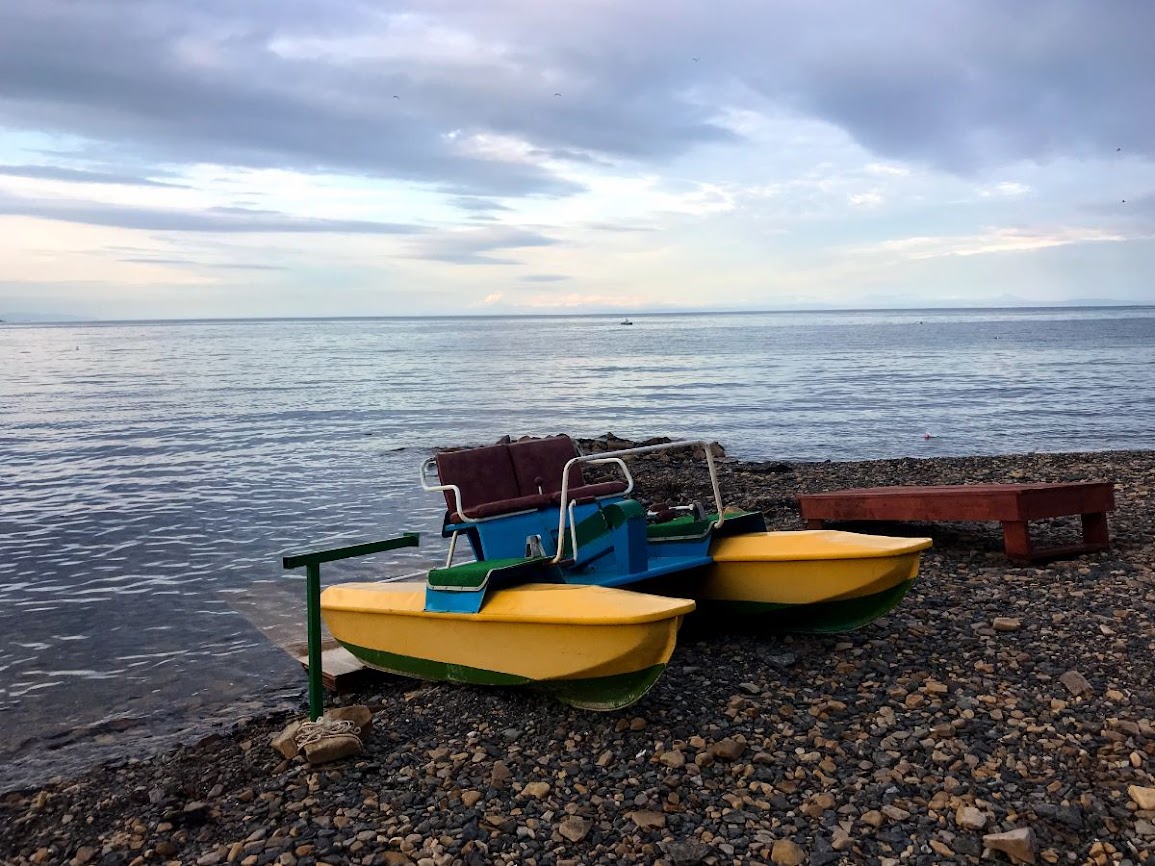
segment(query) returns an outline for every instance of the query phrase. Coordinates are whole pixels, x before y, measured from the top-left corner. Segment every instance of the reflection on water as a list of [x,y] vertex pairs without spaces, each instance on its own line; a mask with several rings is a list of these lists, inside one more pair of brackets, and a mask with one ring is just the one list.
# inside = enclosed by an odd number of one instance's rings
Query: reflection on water
[[[302,578],[279,570],[282,553],[419,531],[436,540],[441,505],[416,485],[417,465],[434,445],[488,441],[503,433],[707,436],[721,440],[738,456],[755,459],[837,459],[1148,447],[1155,417],[1155,310],[785,314],[649,317],[624,330],[612,318],[214,322],[0,327],[0,735],[0,760],[62,743],[78,730],[104,738],[109,719],[134,719],[151,736],[178,729],[237,701],[267,702],[300,689],[301,671],[266,635],[300,636]],[[326,568],[325,581],[418,569],[440,552],[427,542],[421,549]],[[0,770],[0,787],[28,776],[30,764]],[[34,770],[63,766],[39,755]]]

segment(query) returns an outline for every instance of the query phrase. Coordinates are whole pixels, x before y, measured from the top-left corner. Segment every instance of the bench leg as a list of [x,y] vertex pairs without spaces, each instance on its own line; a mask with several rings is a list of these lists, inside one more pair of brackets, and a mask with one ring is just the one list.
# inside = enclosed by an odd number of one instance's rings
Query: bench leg
[[806,525],[807,529],[820,529],[824,528],[824,520],[820,519],[810,519],[806,521]]
[[1003,521],[1002,525],[1004,534],[1004,546],[1006,555],[1012,559],[1032,559],[1032,549],[1027,521]]
[[1110,543],[1107,515],[1101,512],[1081,515],[1083,539],[1085,545],[1097,547],[1108,548]]

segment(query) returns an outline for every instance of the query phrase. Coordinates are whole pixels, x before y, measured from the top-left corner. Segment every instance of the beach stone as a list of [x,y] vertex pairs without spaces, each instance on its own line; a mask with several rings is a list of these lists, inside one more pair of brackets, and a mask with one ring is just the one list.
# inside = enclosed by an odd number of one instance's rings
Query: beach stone
[[885,817],[881,811],[872,809],[862,814],[860,818],[861,821],[877,829],[884,823]]
[[97,853],[95,849],[89,846],[81,846],[76,852],[71,861],[76,866],[83,866],[91,861]]
[[288,760],[294,758],[301,752],[295,741],[296,734],[302,723],[301,719],[290,723],[271,739],[270,746]]
[[912,816],[910,812],[894,805],[888,804],[882,808],[883,814],[897,822],[904,821]]
[[815,796],[800,807],[800,811],[805,815],[812,818],[818,818],[827,811],[833,809],[836,804],[834,797],[830,794],[825,792]]
[[741,756],[745,749],[745,743],[731,738],[725,738],[710,745],[707,752],[715,759],[721,761],[730,762],[736,760]]
[[771,853],[771,861],[779,866],[801,866],[805,861],[805,853],[799,845],[790,839],[778,839],[774,841]]
[[592,826],[591,822],[578,816],[571,816],[560,822],[557,829],[560,835],[572,842],[579,842],[587,836]]
[[541,781],[533,781],[525,784],[521,791],[521,795],[537,799],[541,799],[549,793],[551,787],[549,783]]
[[674,769],[678,769],[684,766],[686,762],[685,755],[681,751],[675,750],[671,750],[662,753],[658,759],[660,763],[669,768]]
[[956,812],[955,818],[957,825],[961,828],[971,831],[980,831],[985,828],[988,821],[987,815],[979,809],[973,806],[961,806]]
[[710,846],[702,842],[694,840],[679,841],[668,840],[660,843],[660,848],[666,855],[672,866],[698,866],[705,859],[711,855],[712,851]]
[[937,839],[931,839],[929,845],[934,852],[941,856],[950,858],[954,856],[954,852],[949,846]]
[[512,778],[512,774],[508,766],[502,760],[498,760],[494,762],[490,775],[491,781],[496,784],[501,784],[508,781]]
[[1070,670],[1058,677],[1060,681],[1072,695],[1077,696],[1092,692],[1093,688],[1087,679],[1079,672],[1074,670]]
[[841,826],[836,826],[833,832],[831,842],[831,846],[834,851],[841,852],[846,851],[852,848],[854,843],[853,838],[846,829]]
[[467,808],[472,808],[482,797],[482,792],[475,790],[466,790],[461,795],[462,803]]
[[1021,620],[1014,617],[996,617],[991,624],[996,632],[1013,632],[1018,631],[1021,627]]
[[983,835],[983,844],[988,849],[1005,853],[1016,863],[1034,864],[1036,862],[1035,853],[1037,845],[1033,829],[1026,827],[999,833]]
[[1140,810],[1147,811],[1155,811],[1155,788],[1132,785],[1128,787],[1128,796],[1136,803]]
[[655,829],[665,827],[666,823],[666,818],[663,813],[650,810],[636,810],[628,813],[627,817],[640,829]]

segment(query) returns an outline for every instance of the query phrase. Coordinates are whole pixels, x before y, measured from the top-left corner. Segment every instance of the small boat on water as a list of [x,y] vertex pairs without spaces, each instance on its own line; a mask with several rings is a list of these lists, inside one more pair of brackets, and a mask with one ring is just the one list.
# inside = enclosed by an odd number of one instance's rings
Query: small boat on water
[[623,320],[622,320],[620,324],[630,326],[628,325],[633,325],[633,323],[628,317]]
[[[837,632],[864,626],[898,604],[917,575],[920,552],[930,546],[930,539],[891,538],[825,530],[769,532],[762,515],[723,507],[713,454],[708,443],[683,441],[581,456],[569,436],[559,436],[441,452],[421,464],[421,486],[444,496],[447,508],[441,534],[450,541],[445,564],[420,579],[335,585],[320,592],[319,607],[333,637],[364,664],[390,672],[432,680],[483,685],[523,685],[550,692],[566,703],[588,709],[611,711],[639,700],[660,676],[672,655],[681,621],[698,610],[723,617],[746,616],[775,630]],[[635,483],[625,459],[655,450],[695,448],[706,460],[714,501],[710,514],[700,504],[651,512],[630,496]],[[411,532],[404,538],[285,559],[286,568],[308,565],[319,586],[319,563],[418,542]],[[587,481],[582,467],[607,470],[615,479]],[[471,560],[454,562],[463,541],[472,550]]]

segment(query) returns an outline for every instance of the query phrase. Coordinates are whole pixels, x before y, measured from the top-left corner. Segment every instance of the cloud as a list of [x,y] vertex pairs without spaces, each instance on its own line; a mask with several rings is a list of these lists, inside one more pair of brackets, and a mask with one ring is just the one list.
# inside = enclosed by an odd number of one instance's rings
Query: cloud
[[420,239],[414,246],[412,254],[414,258],[456,264],[494,264],[507,265],[520,264],[516,259],[489,255],[495,251],[537,247],[547,247],[558,243],[555,239],[530,230],[499,226],[482,227],[440,231]]
[[118,258],[117,261],[128,263],[160,265],[205,269],[263,271],[283,271],[287,269],[283,266],[260,263],[212,263],[183,258],[138,256]]
[[0,175],[34,179],[52,180],[76,183],[106,184],[178,188],[185,185],[156,181],[146,177],[124,174],[83,170],[64,167],[43,165],[0,165]]
[[[155,160],[340,172],[434,184],[444,189],[483,194],[569,194],[581,188],[544,164],[571,151],[641,158],[678,153],[695,142],[725,139],[730,134],[707,120],[710,112],[640,78],[609,88],[576,67],[578,58],[482,35],[401,7],[393,14],[352,3],[338,11],[326,2],[243,3],[209,0],[194,5],[46,0],[7,7],[0,35],[0,123],[59,132],[99,143],[130,142]],[[475,136],[498,136],[525,143],[527,159],[512,160],[460,146]],[[571,77],[569,102],[553,98],[557,78]]]
[[167,232],[278,233],[410,234],[423,231],[417,226],[369,221],[296,217],[267,210],[254,210],[232,207],[216,207],[199,211],[126,206],[97,202],[50,199],[33,199],[0,192],[0,216],[21,216],[118,228]]
[[992,228],[978,234],[962,236],[915,236],[885,241],[871,246],[857,249],[853,252],[864,254],[894,254],[903,259],[918,260],[957,256],[962,257],[995,253],[1026,252],[1077,244],[1127,241],[1127,236],[1106,230],[1082,228],[1062,228],[1049,231],[1034,231]]
[[565,281],[571,279],[569,276],[556,274],[534,274],[521,277],[522,282],[544,283]]

